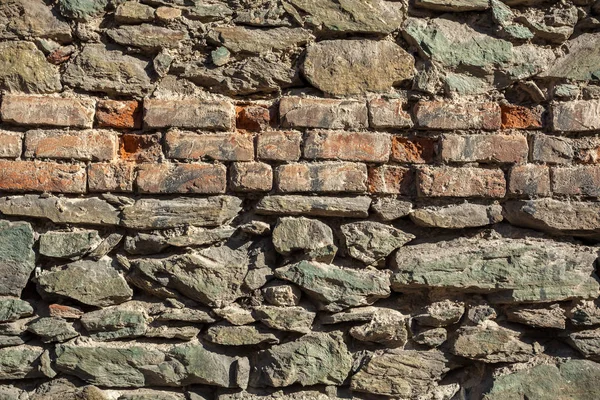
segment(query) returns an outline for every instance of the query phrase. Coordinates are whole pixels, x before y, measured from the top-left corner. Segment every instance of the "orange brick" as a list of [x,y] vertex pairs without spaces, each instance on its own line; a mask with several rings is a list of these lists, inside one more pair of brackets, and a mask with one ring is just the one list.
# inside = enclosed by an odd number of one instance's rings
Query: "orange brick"
[[123,134],[120,138],[120,145],[119,149],[120,157],[123,160],[141,162],[146,162],[159,161],[162,156],[162,149],[161,140],[162,136],[159,132],[155,134]]
[[358,161],[383,163],[389,160],[391,144],[391,139],[389,134],[372,132],[347,132],[318,130],[309,132],[304,144],[304,157],[310,159]]
[[104,100],[99,100],[97,106],[96,115],[96,119],[99,127],[104,127],[122,129],[140,129],[142,125],[142,107],[138,101],[126,101]]
[[81,164],[61,164],[53,162],[27,161],[4,161],[0,160],[0,190],[8,191],[29,192],[86,193],[86,172],[85,165]]
[[25,138],[25,157],[36,158],[69,159],[100,161],[108,161],[116,158],[118,146],[118,138],[115,132],[102,130],[68,131],[52,130],[31,130],[26,133]]
[[201,133],[174,131],[169,131],[165,137],[166,149],[166,154],[168,158],[179,159],[190,159],[194,160],[207,159],[225,161],[252,161],[254,158],[254,146],[252,136],[248,134],[230,133]]
[[544,111],[543,107],[539,106],[534,108],[530,108],[516,105],[501,105],[502,129],[538,129],[542,127],[542,116]]
[[433,162],[435,157],[438,138],[419,137],[407,138],[406,137],[394,136],[392,139],[392,149],[391,160],[398,162],[420,164]]
[[369,192],[377,194],[394,194],[413,195],[415,191],[414,173],[411,169],[399,166],[389,165],[383,165],[381,166],[369,168],[369,179],[368,184],[369,188]]
[[239,129],[256,132],[266,129],[271,125],[272,113],[270,109],[264,106],[250,105],[248,106],[236,107],[236,123],[237,129]]

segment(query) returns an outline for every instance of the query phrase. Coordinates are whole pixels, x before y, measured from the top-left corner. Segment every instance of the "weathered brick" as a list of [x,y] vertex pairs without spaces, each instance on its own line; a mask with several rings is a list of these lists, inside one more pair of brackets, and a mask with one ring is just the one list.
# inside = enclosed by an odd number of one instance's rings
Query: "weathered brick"
[[600,100],[579,100],[554,104],[551,109],[552,111],[552,127],[554,131],[572,132],[579,131],[583,131],[600,130]]
[[3,122],[24,125],[90,128],[93,126],[95,104],[95,100],[90,99],[66,98],[26,95],[5,95],[2,99],[0,110],[1,117]]
[[367,167],[363,164],[344,162],[319,162],[317,163],[295,163],[283,165],[276,168],[275,177],[278,190],[282,192],[314,192],[318,193],[349,192],[363,192],[367,190]]
[[230,171],[230,186],[232,190],[241,192],[268,191],[272,190],[273,174],[271,166],[267,164],[259,162],[237,162],[232,164]]
[[144,125],[148,128],[164,128],[169,127],[190,128],[225,131],[234,129],[236,115],[234,106],[230,102],[222,101],[208,101],[192,99],[176,100],[146,99],[144,102]]
[[391,160],[393,161],[405,163],[415,163],[419,164],[424,163],[429,163],[434,161],[436,153],[438,140],[437,138],[423,137],[413,137],[409,138],[397,136],[393,136],[392,141],[392,147]]
[[368,184],[369,192],[377,194],[394,194],[413,195],[415,191],[414,171],[408,168],[394,165],[381,165],[383,166],[370,167],[368,173]]
[[301,149],[302,135],[300,132],[288,131],[274,131],[270,132],[262,132],[257,137],[257,157],[262,160],[279,161],[297,161],[301,155]]
[[350,130],[368,127],[368,116],[366,103],[362,101],[350,100],[324,99],[315,99],[295,97],[285,97],[281,99],[279,107],[280,116],[283,126],[297,128],[349,129]]
[[483,135],[479,134],[467,135],[457,135],[450,134],[442,136],[441,149],[441,157],[444,162],[472,162],[515,163],[521,163],[527,161],[529,151],[526,137],[518,134],[510,135],[499,134]]
[[93,163],[88,166],[88,187],[90,192],[133,192],[133,183],[135,175],[135,164],[121,162],[119,163]]
[[85,165],[81,164],[61,164],[53,162],[29,161],[16,161],[0,160],[0,190],[20,192],[45,192],[68,193],[86,193],[86,172]]
[[187,193],[210,194],[224,193],[226,189],[226,166],[219,164],[210,164],[206,163],[194,164],[165,164],[143,164],[139,166],[135,183],[138,192],[143,193],[152,193],[156,194],[165,193]]
[[499,105],[495,103],[471,103],[467,102],[455,103],[440,101],[420,101],[415,106],[414,111],[418,126],[422,128],[437,129],[471,129],[498,130],[501,126],[501,111]]
[[504,197],[506,190],[506,182],[503,171],[499,169],[488,169],[469,167],[458,168],[454,167],[424,167],[418,171],[418,195],[424,197],[484,197],[495,198]]
[[383,99],[374,99],[369,102],[369,116],[370,126],[375,129],[390,128],[397,129],[413,127],[413,122],[411,116],[405,109],[407,104],[406,100],[400,99]]
[[0,158],[16,158],[20,157],[22,152],[22,148],[23,134],[19,132],[15,132],[5,131],[0,130]]
[[574,144],[573,146],[574,154],[573,158],[575,162],[586,164],[596,164],[600,162],[600,137],[581,137],[583,138],[573,139]]
[[532,152],[532,161],[542,162],[550,164],[563,164],[570,163],[573,159],[574,155],[573,144],[573,140],[566,138],[546,135],[541,133],[533,135]]
[[266,129],[271,125],[272,113],[270,109],[265,106],[253,105],[244,106],[236,107],[236,125],[238,129],[256,132]]
[[168,158],[181,159],[208,159],[224,161],[252,161],[254,157],[254,146],[252,136],[247,134],[231,133],[200,133],[175,131],[167,132],[165,140],[166,146],[166,154]]
[[379,162],[387,162],[390,156],[391,140],[390,135],[385,133],[365,132],[352,132],[330,131],[320,130],[322,131],[312,131],[308,133],[304,143],[304,157],[308,159],[320,159],[327,160],[336,159],[350,161]]
[[123,160],[141,162],[146,162],[159,161],[162,156],[162,149],[161,140],[162,136],[159,132],[155,134],[123,134],[120,138],[120,145],[119,149],[120,157]]
[[142,108],[140,102],[136,101],[99,100],[97,104],[96,115],[96,119],[99,127],[115,128],[120,129],[140,129],[142,125]]
[[600,166],[578,166],[574,167],[554,167],[552,170],[552,189],[554,194],[565,195],[575,195],[596,197],[600,196]]
[[539,196],[546,196],[550,194],[551,187],[550,184],[550,174],[548,166],[532,164],[525,164],[523,165],[516,165],[512,167],[509,173],[508,184],[508,193],[512,195]]
[[542,120],[544,109],[542,106],[532,107],[533,108],[514,105],[501,105],[502,129],[537,129],[542,128]]
[[52,130],[32,130],[25,133],[25,157],[36,158],[69,159],[101,161],[116,159],[118,148],[118,138],[115,132],[104,130],[68,131]]

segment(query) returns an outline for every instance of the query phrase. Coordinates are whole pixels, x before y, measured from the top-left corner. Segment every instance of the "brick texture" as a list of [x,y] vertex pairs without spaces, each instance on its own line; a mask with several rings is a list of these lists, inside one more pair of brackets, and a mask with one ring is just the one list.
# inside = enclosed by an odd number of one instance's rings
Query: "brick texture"
[[315,192],[319,193],[354,192],[363,192],[367,190],[367,167],[363,164],[344,162],[319,162],[317,163],[295,163],[284,165],[277,167],[275,175],[276,185],[280,192]]
[[226,189],[227,173],[225,166],[217,164],[202,164],[142,164],[138,169],[135,184],[138,192],[159,194],[166,193],[186,193],[213,194],[224,193]]
[[441,157],[444,162],[471,162],[494,163],[521,163],[527,161],[529,151],[527,139],[524,135],[514,135],[492,134],[490,135],[444,135],[441,142]]
[[449,167],[424,167],[418,171],[418,194],[423,197],[427,196],[432,197],[470,197],[499,198],[504,197],[506,190],[506,181],[503,171],[499,169],[488,169],[468,167],[459,168]]
[[438,101],[421,101],[415,105],[414,111],[418,126],[422,128],[435,129],[444,129],[448,130],[457,129],[471,129],[498,130],[501,126],[501,110],[499,105],[495,103],[472,103],[466,102],[458,103],[454,103]]
[[232,164],[230,171],[230,188],[235,191],[242,192],[267,192],[271,190],[273,186],[273,172],[270,165],[260,162],[249,162],[245,163],[237,162]]
[[230,133],[201,133],[172,131],[167,133],[165,138],[166,150],[166,157],[176,159],[189,159],[193,160],[206,159],[225,161],[252,161],[254,158],[254,145],[252,136],[246,134]]
[[337,160],[375,162],[383,163],[388,161],[390,155],[391,139],[389,135],[384,133],[360,132],[318,131],[312,131],[308,133],[304,143],[304,158],[309,159]]
[[223,131],[231,130],[235,128],[236,115],[234,106],[230,103],[225,101],[213,102],[193,99],[177,100],[148,99],[144,101],[144,123],[145,127],[150,129],[172,127],[201,129]]
[[414,195],[415,191],[415,186],[414,171],[406,167],[390,165],[381,165],[383,166],[370,167],[368,171],[368,188],[370,193],[379,194],[391,194]]
[[25,133],[25,157],[34,158],[69,159],[99,161],[111,160],[117,157],[118,145],[118,138],[115,132],[102,130],[70,131],[48,130],[32,130]]
[[124,162],[118,163],[93,163],[88,166],[88,188],[90,192],[132,192],[135,173],[135,164]]
[[275,161],[297,161],[301,155],[302,134],[300,132],[288,131],[274,131],[272,132],[262,132],[257,137],[257,157],[262,160]]
[[64,98],[43,96],[11,95],[5,95],[2,99],[2,103],[0,109],[1,121],[17,125],[38,126],[70,127],[79,128],[90,128],[93,126],[95,106],[95,100],[90,99]]
[[528,164],[524,165],[516,165],[510,169],[508,181],[508,193],[512,195],[521,196],[547,196],[551,194],[550,173],[550,167],[543,165]]
[[600,196],[600,166],[579,166],[575,167],[556,167],[552,168],[552,190],[555,194],[564,195],[571,195],[597,197]]
[[316,99],[293,97],[285,97],[281,99],[279,108],[280,118],[284,127],[293,128],[313,128],[336,129],[346,129],[350,130],[368,127],[368,119],[367,106],[365,102],[352,100]]
[[14,161],[0,160],[0,190],[6,191],[23,192],[44,192],[67,193],[85,193],[87,177],[86,172],[85,165],[81,164],[61,164],[53,162],[27,161]]
[[101,100],[97,102],[96,119],[99,127],[122,129],[140,129],[142,126],[142,107],[139,101],[127,101]]
[[17,158],[21,156],[22,150],[23,134],[19,132],[1,131],[0,129],[0,158]]

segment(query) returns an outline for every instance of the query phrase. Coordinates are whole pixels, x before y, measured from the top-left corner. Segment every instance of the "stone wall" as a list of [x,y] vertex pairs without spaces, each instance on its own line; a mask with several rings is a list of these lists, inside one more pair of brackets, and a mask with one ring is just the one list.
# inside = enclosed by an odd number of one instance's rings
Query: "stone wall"
[[300,400],[304,399],[533,400],[600,398],[600,286],[596,271],[600,233],[600,1],[489,0],[0,0],[0,400]]

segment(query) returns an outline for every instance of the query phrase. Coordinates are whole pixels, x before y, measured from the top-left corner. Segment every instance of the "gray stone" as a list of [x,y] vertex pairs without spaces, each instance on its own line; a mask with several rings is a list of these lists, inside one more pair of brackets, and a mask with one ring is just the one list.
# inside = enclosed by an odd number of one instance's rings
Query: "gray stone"
[[27,345],[0,348],[0,380],[31,378],[39,378],[44,376],[40,369],[40,359],[44,351],[43,347]]
[[332,32],[388,34],[400,27],[404,19],[407,6],[402,2],[397,2],[378,0],[343,0],[338,2],[333,0],[318,1],[314,0],[290,0],[290,3],[298,9],[308,14],[305,22],[319,29]]
[[439,346],[443,344],[447,339],[447,330],[444,328],[434,328],[421,331],[414,335],[412,339],[417,343],[423,345],[434,348]]
[[68,23],[59,20],[52,12],[51,8],[46,5],[43,0],[3,0],[0,4],[0,38],[5,39],[13,39],[24,36],[29,37],[36,37],[55,40],[63,43],[67,43],[71,41],[71,30]]
[[67,17],[80,20],[88,20],[98,16],[104,12],[104,10],[108,4],[108,0],[59,0],[59,7],[61,14]]
[[184,340],[188,341],[192,340],[198,336],[200,332],[200,328],[193,326],[171,326],[167,324],[153,323],[147,327],[143,337],[153,338],[174,339]]
[[118,6],[115,13],[115,21],[122,24],[135,24],[145,22],[150,22],[154,20],[155,10],[150,6],[133,1],[126,1]]
[[124,245],[124,249],[128,254],[135,255],[144,255],[157,254],[162,252],[168,247],[167,240],[164,236],[157,234],[150,234],[138,232],[133,236],[127,236]]
[[385,345],[387,347],[400,347],[404,345],[408,338],[408,332],[406,326],[406,317],[398,311],[390,309],[379,308],[375,313],[372,319],[366,324],[358,326],[352,327],[349,332],[351,336],[358,340],[362,341],[373,342]]
[[576,303],[573,308],[569,309],[567,314],[572,324],[576,326],[591,326],[600,325],[600,308],[596,301],[589,301],[583,300]]
[[316,313],[308,310],[303,307],[297,306],[280,307],[274,306],[260,306],[254,308],[254,316],[262,323],[270,328],[285,331],[304,333],[309,333],[311,330],[313,322],[316,316]]
[[600,80],[600,33],[584,33],[571,40],[566,43],[567,49],[566,54],[560,57],[545,71],[540,74],[541,77],[558,78],[564,78],[578,80]]
[[0,299],[0,322],[13,321],[17,320],[20,318],[28,316],[33,315],[34,310],[30,303],[20,299],[11,297],[5,297],[1,296]]
[[143,336],[146,332],[147,317],[144,312],[140,310],[129,309],[118,306],[90,312],[84,314],[81,320],[83,326],[94,340],[104,341]]
[[428,351],[402,350],[392,350],[384,353],[375,355],[366,362],[351,379],[351,389],[356,391],[405,398],[429,398],[425,395],[431,395],[437,387],[437,382],[450,370],[449,363],[442,352],[436,350]]
[[600,327],[595,329],[585,330],[583,331],[573,332],[569,334],[569,343],[576,349],[584,356],[595,360],[600,360]]
[[[134,390],[118,390],[118,396],[119,394],[118,400],[186,400],[187,398],[185,394],[178,391],[174,391],[162,389],[163,390],[145,389],[136,389]],[[91,400],[96,400],[94,399],[88,399]],[[103,399],[97,399],[100,400],[105,400]]]
[[228,196],[213,196],[215,197],[201,198],[149,199],[141,199],[130,205],[124,207],[122,217],[122,224],[128,228],[141,229],[163,229],[189,225],[196,226],[217,226],[222,225],[235,217],[241,209],[242,200],[236,197]]
[[524,307],[513,308],[506,310],[507,321],[516,322],[531,326],[535,328],[546,328],[565,329],[566,325],[566,317],[565,312],[558,303],[547,307],[542,308]]
[[492,321],[487,321],[480,325],[463,327],[457,331],[458,335],[452,343],[450,351],[454,354],[470,359],[481,361],[485,363],[516,362],[526,362],[541,350],[535,345],[524,342],[520,339],[518,332],[499,326]]
[[102,240],[99,245],[88,254],[88,258],[89,257],[95,260],[99,260],[101,258],[105,256],[113,250],[121,241],[124,235],[120,233],[111,233]]
[[497,313],[494,308],[487,304],[476,304],[474,305],[470,305],[466,315],[467,316],[467,320],[476,325],[483,323],[484,321],[493,320],[497,319]]
[[299,215],[325,217],[334,217],[363,218],[368,217],[368,210],[372,200],[368,197],[364,196],[344,198],[334,197],[291,195],[284,196],[274,195],[263,197],[256,206],[257,213],[268,215]]
[[347,250],[350,256],[361,261],[367,265],[374,265],[384,263],[387,256],[410,241],[415,238],[415,236],[393,227],[381,223],[369,221],[362,221],[341,225],[340,230],[343,236]]
[[473,227],[478,227],[497,223],[503,221],[502,212],[502,206],[498,204],[486,205],[466,203],[438,208],[439,207],[426,207],[415,210],[410,213],[411,220],[417,225],[427,227],[434,227],[450,229],[459,229]]
[[412,209],[412,202],[399,199],[386,197],[377,199],[372,203],[371,208],[378,218],[385,222],[389,222],[408,215]]
[[390,293],[388,276],[385,272],[356,270],[315,262],[301,261],[301,262],[275,270],[275,276],[294,283],[300,287],[307,296],[316,302],[320,310],[333,311],[339,311],[351,307],[373,304],[378,299],[389,297]]
[[367,322],[372,320],[379,311],[379,307],[369,306],[361,307],[351,308],[347,310],[340,312],[332,314],[326,315],[321,315],[320,320],[321,324],[333,324],[349,322]]
[[339,385],[343,383],[350,372],[352,365],[352,357],[339,333],[309,333],[294,341],[274,346],[268,350],[262,351],[256,354],[253,364],[253,375],[252,379],[253,385],[279,387],[289,386],[296,383],[305,386],[319,384]]
[[51,257],[74,259],[79,258],[98,246],[102,242],[97,230],[79,230],[70,232],[50,231],[45,233],[40,236],[39,245],[39,250],[40,254]]
[[159,313],[159,314],[153,318],[158,321],[175,321],[188,322],[198,324],[211,323],[217,320],[209,309],[203,309],[196,307],[193,308],[189,307],[184,308],[169,308]]
[[11,222],[0,220],[0,296],[20,296],[22,291],[28,283],[29,278],[35,267],[35,255],[32,248],[34,243],[34,233],[30,224],[25,222]]
[[297,218],[291,217],[284,217],[279,219],[277,224],[273,230],[272,237],[273,244],[277,252],[284,255],[289,255],[296,252],[301,252],[309,259],[328,263],[332,262],[337,251],[337,247],[334,244],[333,233],[330,227],[321,221],[301,217]]
[[[283,390],[273,392],[272,390],[262,390],[252,389],[252,392],[247,391],[232,393],[219,393],[215,399],[216,400],[337,400],[339,397],[334,397],[329,394],[327,394],[313,390],[304,390],[296,392],[283,391]],[[205,399],[197,399],[201,400]]]
[[103,307],[121,303],[131,298],[133,292],[117,269],[112,266],[112,259],[105,257],[98,261],[82,260],[68,264],[63,267],[56,267],[42,273],[36,278],[38,292],[47,299],[60,298],[70,298],[87,305]]
[[220,226],[213,229],[205,229],[192,226],[186,227],[185,232],[181,235],[165,238],[165,243],[169,245],[177,247],[200,246],[212,244],[225,240],[232,236],[236,229],[233,227],[225,225],[226,226]]
[[31,42],[20,41],[0,42],[0,89],[12,92],[41,93],[50,93],[60,91],[62,87],[60,80],[60,74],[58,68],[46,61],[44,54]]
[[148,24],[130,25],[107,30],[107,35],[115,42],[122,45],[136,47],[148,52],[157,52],[164,48],[176,48],[181,41],[187,39],[187,35],[185,32],[161,27]]
[[63,76],[63,82],[74,88],[95,92],[103,92],[110,95],[124,95],[143,96],[153,87],[148,74],[149,62],[106,47],[100,44],[87,44],[73,62],[69,64]]
[[367,92],[387,92],[395,85],[414,76],[414,58],[403,49],[394,43],[389,41],[355,40],[330,40],[319,42],[308,47],[303,67],[303,71],[306,77],[311,84],[326,93],[336,96],[342,96],[363,94]]
[[508,239],[504,238],[490,239],[461,238],[452,240],[421,244],[406,247],[395,255],[395,273],[392,278],[392,288],[397,291],[401,291],[423,287],[451,289],[469,293],[490,293],[489,298],[494,301],[511,303],[518,302],[548,302],[578,298],[594,298],[598,296],[599,285],[594,273],[594,263],[598,256],[596,249],[588,247],[539,239]]
[[573,400],[596,400],[600,395],[600,390],[595,383],[600,377],[600,368],[597,363],[585,360],[567,360],[556,365],[552,364],[541,364],[528,369],[520,370],[495,378],[491,388],[484,396],[483,400],[496,400],[519,399],[540,400],[547,399],[549,394],[560,394],[561,398]]
[[434,302],[426,307],[423,314],[419,314],[413,317],[419,324],[429,326],[438,327],[442,327],[454,324],[460,321],[465,311],[465,307],[463,303],[451,301],[452,300],[442,300],[444,301]]
[[540,199],[517,201],[509,201],[504,204],[504,217],[513,225],[544,231],[552,234],[559,235],[590,237],[600,237],[600,204],[594,202],[574,201],[567,201],[545,198]]
[[63,224],[119,225],[120,220],[118,210],[106,201],[98,198],[73,198],[51,197],[36,195],[24,195],[22,196],[12,196],[0,198],[0,212],[7,215],[22,216],[47,219],[55,223]]
[[215,314],[224,319],[233,325],[239,326],[253,323],[257,321],[256,317],[252,311],[248,309],[245,309],[235,304],[218,309],[214,309]]
[[440,11],[459,12],[484,10],[489,8],[489,0],[416,0],[415,6]]
[[223,19],[232,15],[233,11],[228,7],[226,3],[220,2],[211,3],[197,2],[194,6],[188,10],[187,17],[191,19],[199,20],[202,22],[210,22]]
[[263,343],[271,344],[275,344],[279,343],[279,339],[274,334],[262,327],[254,325],[237,326],[233,325],[213,325],[206,331],[205,338],[210,342],[222,345],[233,346],[255,345]]
[[211,51],[211,59],[213,63],[214,64],[219,67],[224,65],[228,63],[230,60],[231,54],[227,48],[222,46],[215,50]]
[[63,342],[78,336],[80,335],[73,327],[72,323],[68,322],[61,318],[51,317],[44,317],[36,320],[29,324],[27,328],[28,331],[40,337],[44,343]]
[[209,32],[209,36],[212,40],[221,44],[233,53],[241,52],[258,54],[265,53],[272,51],[279,51],[292,50],[297,47],[304,45],[309,41],[314,40],[314,36],[307,30],[299,28],[290,28],[282,27],[270,29],[254,29],[238,26],[233,27],[218,27]]
[[295,306],[300,302],[301,292],[296,286],[280,281],[276,280],[270,282],[267,286],[262,289],[263,296],[267,302],[275,306]]

